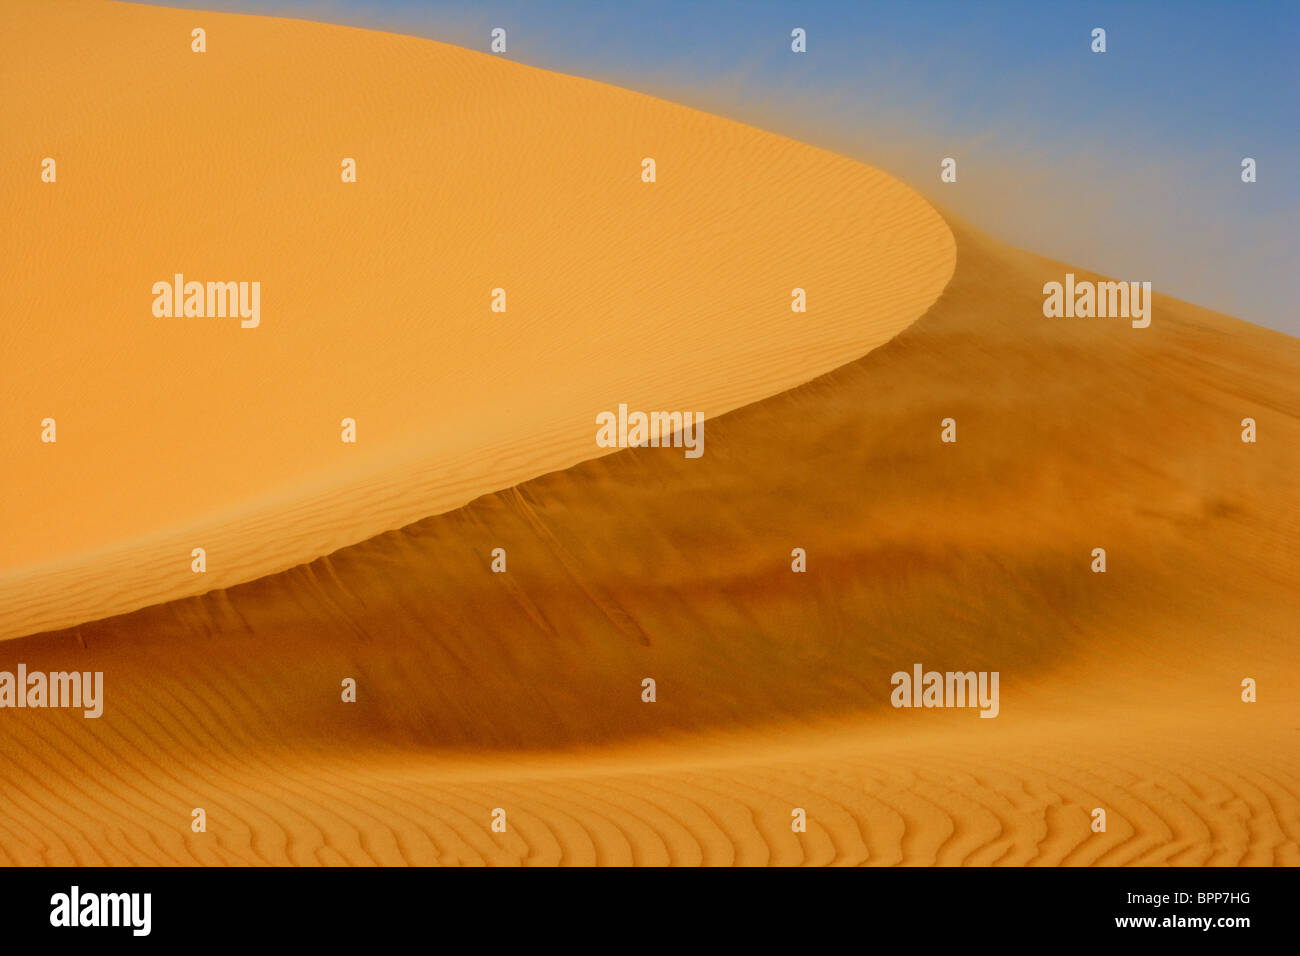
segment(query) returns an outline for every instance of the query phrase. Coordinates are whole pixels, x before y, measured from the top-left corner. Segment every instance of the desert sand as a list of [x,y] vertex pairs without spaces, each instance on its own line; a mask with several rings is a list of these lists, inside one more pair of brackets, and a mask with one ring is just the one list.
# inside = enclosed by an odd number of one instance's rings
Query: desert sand
[[[996,243],[866,167],[665,104],[696,167],[734,161],[726,136],[765,152],[789,149],[792,166],[763,188],[826,193],[824,213],[857,203],[861,217],[811,223],[760,268],[719,253],[706,268],[735,270],[734,297],[771,278],[774,311],[718,308],[717,349],[688,370],[639,351],[558,277],[551,312],[502,316],[538,337],[500,385],[502,417],[559,410],[565,399],[539,383],[578,387],[581,369],[617,389],[584,400],[718,403],[701,460],[672,449],[573,450],[572,460],[503,430],[500,441],[541,474],[516,482],[485,465],[459,488],[474,499],[283,570],[159,604],[131,520],[87,521],[87,534],[137,562],[112,572],[123,606],[151,605],[106,618],[106,593],[52,607],[61,569],[85,560],[73,517],[46,516],[64,542],[24,564],[41,522],[26,514],[9,541],[11,573],[46,587],[5,621],[64,619],[65,627],[0,643],[1,669],[104,671],[104,716],[52,710],[0,710],[0,864],[522,864],[1295,865],[1300,862],[1300,657],[1295,650],[1300,537],[1294,490],[1300,455],[1300,341],[1157,294],[1153,324],[1043,318],[1041,285],[1066,273],[1102,277]],[[251,479],[228,490],[228,514],[255,524],[225,540],[292,559],[439,495],[434,478],[404,473],[407,452],[434,456],[449,408],[399,414],[390,456],[332,475],[363,516],[292,487],[273,513]],[[200,352],[173,330],[174,365],[138,382],[140,404],[184,432],[198,412],[158,408],[153,390],[199,374],[276,387],[253,331],[211,329]],[[448,47],[386,37],[410,58],[373,66],[362,55],[373,33],[231,17],[264,43],[326,45],[360,77],[391,67],[406,89],[433,83]],[[890,674],[918,662],[939,670],[998,670],[1001,714],[891,708]],[[438,335],[402,331],[424,345],[318,342],[365,392],[428,374]],[[607,277],[612,310],[657,301],[640,330],[700,326],[653,296],[704,280],[657,257]],[[788,277],[770,272],[793,255],[840,286],[837,327],[820,346],[791,350],[821,313],[790,314]],[[288,434],[302,418],[274,419],[285,451],[240,452],[288,478],[333,454],[338,414],[329,413],[318,449]],[[586,371],[598,353],[536,352],[565,321],[609,332],[616,360]],[[489,87],[526,73],[540,103],[577,81],[463,53]],[[7,357],[28,408],[4,403],[6,451],[15,427],[34,432],[36,371]],[[356,272],[315,245],[323,300],[357,296]],[[134,518],[181,526],[197,498],[151,507],[141,491]],[[336,120],[316,114],[270,152],[303,164],[309,128]],[[133,303],[115,327],[122,362],[144,347]],[[240,431],[296,392],[223,412]],[[123,448],[112,468],[134,475],[163,456]],[[754,213],[752,254],[766,251],[763,231],[787,198]],[[88,246],[29,243],[26,256],[88,256]],[[108,21],[127,9],[144,29],[177,13],[106,5]],[[78,385],[56,375],[45,394],[82,408]],[[115,253],[135,264],[158,238],[133,234]],[[397,310],[356,302],[356,333]],[[486,274],[460,304],[486,322]],[[211,466],[213,432],[178,437]],[[365,141],[419,139],[411,129],[376,125]],[[422,234],[436,203],[411,212],[400,229]],[[84,379],[107,375],[102,349],[84,354]],[[17,448],[17,480],[31,481],[35,451]],[[791,573],[791,549],[807,549],[808,572]],[[732,225],[714,224],[716,243],[733,251]],[[508,550],[508,572],[489,571],[494,547]],[[1257,420],[1258,443],[1240,441],[1242,418]],[[958,442],[939,442],[945,417],[957,420]],[[1095,547],[1107,549],[1107,573],[1089,571]],[[807,810],[808,832],[791,832],[792,809]],[[705,225],[660,221],[661,237]],[[657,702],[641,702],[643,678],[657,680]],[[1093,808],[1107,810],[1107,832],[1091,832]],[[356,703],[339,700],[345,677],[357,680]],[[1245,677],[1258,682],[1258,702],[1240,700]],[[882,270],[913,291],[881,291]],[[194,807],[206,810],[207,832],[189,829]],[[120,302],[149,285],[142,266]],[[491,832],[493,809],[506,810],[507,832]],[[725,378],[749,354],[753,377]],[[60,436],[59,455],[91,453]],[[122,91],[139,57],[121,58]],[[93,489],[68,484],[69,508]],[[135,406],[101,400],[109,418]],[[270,531],[303,527],[291,545]],[[260,201],[278,204],[274,177]],[[593,431],[575,410],[581,441]]]
[[[4,126],[22,146],[0,156],[7,222],[0,252],[4,313],[0,414],[7,464],[0,477],[0,639],[77,623],[277,572],[604,451],[594,444],[596,414],[627,402],[633,409],[697,411],[710,418],[828,371],[886,341],[934,302],[953,270],[953,237],[935,210],[891,176],[820,149],[629,91],[418,38],[293,21],[90,2],[4,5]],[[261,324],[245,330],[237,318],[155,318],[152,285],[180,273],[188,280],[261,282]],[[792,314],[792,289],[807,289],[810,311]],[[205,28],[207,52],[191,52],[191,28]],[[56,420],[57,444],[39,441],[46,417]],[[191,572],[193,548],[206,549],[206,574]],[[356,420],[357,443],[341,442],[343,418]],[[56,159],[57,182],[41,181],[41,160]],[[357,182],[342,182],[343,159],[357,160]],[[642,182],[643,158],[656,159],[656,182]],[[496,288],[505,289],[505,313],[490,311]]]

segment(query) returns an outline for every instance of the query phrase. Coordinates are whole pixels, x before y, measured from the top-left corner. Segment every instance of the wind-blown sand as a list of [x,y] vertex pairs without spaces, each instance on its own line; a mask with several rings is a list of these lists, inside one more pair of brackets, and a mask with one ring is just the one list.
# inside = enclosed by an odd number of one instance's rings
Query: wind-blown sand
[[[64,711],[0,711],[0,863],[1300,864],[1300,659],[1295,650],[1300,533],[1293,497],[1300,449],[1300,342],[1157,294],[1153,324],[1042,318],[1040,287],[1068,267],[1006,247],[953,220],[955,268],[938,301],[891,341],[833,371],[709,421],[705,457],[692,462],[673,449],[631,449],[566,467],[273,576],[89,624],[0,643],[0,668],[104,670],[106,711],[97,721]],[[1001,714],[890,708],[890,674],[918,662],[938,670],[999,670]],[[489,573],[491,548],[508,549],[508,573]],[[939,421],[957,419],[958,443],[939,443]],[[1259,443],[1240,442],[1240,419],[1257,419]],[[1107,548],[1107,574],[1089,572],[1092,548]],[[791,548],[808,550],[807,574],[790,572]],[[1241,678],[1258,681],[1258,703],[1240,702]],[[207,810],[208,833],[190,832],[191,808]],[[357,679],[357,703],[339,701],[340,680]],[[807,809],[808,833],[791,833],[792,808]],[[642,678],[657,679],[658,702],[641,703]],[[1094,807],[1108,811],[1107,833],[1090,832]],[[508,811],[506,834],[488,828],[495,807]]]
[[[0,337],[0,429],[7,457],[0,484],[0,639],[96,618],[276,572],[597,454],[595,415],[626,401],[632,409],[698,411],[711,417],[813,378],[873,349],[923,313],[953,272],[953,238],[940,216],[914,192],[886,174],[828,152],[654,98],[421,39],[303,22],[100,3],[49,2],[0,10],[5,93],[0,114],[10,143],[0,160],[8,227],[0,240],[0,287],[6,322]],[[261,281],[261,325],[243,330],[236,318],[154,318],[152,286],[179,273],[194,281]],[[793,288],[809,290],[809,313],[791,312]],[[207,29],[207,53],[190,52],[190,30]],[[40,181],[43,156],[59,163],[56,184]],[[44,418],[57,420],[58,444],[39,441]],[[342,158],[357,159],[357,183],[341,183]],[[358,444],[342,443],[340,422],[356,419]],[[192,548],[208,552],[206,575],[191,572]],[[506,313],[490,312],[493,289],[506,289]],[[657,182],[641,181],[645,156],[657,160]]]

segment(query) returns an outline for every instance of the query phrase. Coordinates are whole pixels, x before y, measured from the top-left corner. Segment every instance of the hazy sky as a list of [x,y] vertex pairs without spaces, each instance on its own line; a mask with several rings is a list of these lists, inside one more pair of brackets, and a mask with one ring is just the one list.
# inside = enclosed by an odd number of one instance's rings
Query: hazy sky
[[[884,169],[994,236],[1040,253],[1123,279],[1152,281],[1156,290],[1300,336],[1300,298],[1288,287],[1300,270],[1300,2],[1266,2],[926,2],[922,0],[849,0],[845,2],[668,2],[368,0],[175,0],[164,5],[281,15],[409,33],[486,51],[492,26],[507,28],[509,59],[658,95],[836,150]],[[948,155],[958,161],[958,183],[941,184],[938,161]],[[1240,162],[1249,155],[1258,163],[1258,183],[1242,184]],[[790,30],[807,30],[808,53],[790,52]],[[1090,52],[1092,28],[1106,28],[1108,53]]]

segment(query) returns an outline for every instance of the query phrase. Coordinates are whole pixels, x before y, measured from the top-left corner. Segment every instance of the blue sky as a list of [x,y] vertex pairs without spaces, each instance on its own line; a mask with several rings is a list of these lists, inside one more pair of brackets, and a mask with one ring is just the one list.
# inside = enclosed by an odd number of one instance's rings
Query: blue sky
[[[1154,289],[1300,337],[1300,298],[1289,287],[1300,263],[1300,2],[932,2],[904,0],[841,2],[559,2],[442,2],[438,0],[207,0],[164,5],[295,17],[407,33],[486,51],[492,26],[508,29],[509,59],[637,89],[811,142],[874,164],[915,186],[943,208],[1012,244],[1124,279],[1153,281]],[[958,183],[940,184],[939,160],[946,155],[958,159]],[[790,53],[790,30],[797,25],[808,31],[808,53]],[[1258,183],[1240,182],[1240,161],[1248,155],[1258,161]],[[1108,53],[1090,52],[1092,28],[1106,28]]]

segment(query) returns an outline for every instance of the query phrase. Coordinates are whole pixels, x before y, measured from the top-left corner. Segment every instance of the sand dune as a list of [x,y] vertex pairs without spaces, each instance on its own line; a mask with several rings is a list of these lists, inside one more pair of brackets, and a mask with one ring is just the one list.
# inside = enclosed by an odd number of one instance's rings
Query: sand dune
[[[882,344],[933,303],[953,270],[953,238],[931,206],[888,175],[822,150],[643,95],[416,38],[292,21],[102,3],[56,2],[3,7],[4,125],[15,147],[0,156],[9,226],[0,242],[0,288],[7,322],[0,338],[0,428],[7,459],[0,481],[0,639],[80,622],[269,574],[595,455],[595,414],[618,407],[700,411],[711,417],[815,377]],[[198,282],[260,281],[262,302],[256,329],[229,318],[155,318],[152,285],[178,274]],[[808,290],[810,312],[791,313],[791,290]],[[207,53],[191,52],[190,30],[207,29]],[[57,183],[40,181],[44,156],[57,160]],[[44,418],[57,421],[57,445],[40,442]],[[358,443],[340,441],[343,418],[357,421]],[[206,575],[191,572],[193,547],[209,555]],[[357,182],[340,182],[344,157],[357,160]],[[655,158],[657,182],[642,182],[642,158]],[[506,313],[490,311],[495,288],[505,289]]]
[[[1043,318],[1041,284],[1076,269],[998,244],[951,218],[937,230],[909,192],[898,192],[899,229],[930,236],[895,248],[875,210],[896,185],[881,174],[771,137],[761,147],[790,165],[743,197],[765,262],[707,259],[710,280],[651,258],[601,287],[615,310],[654,301],[660,314],[637,313],[665,349],[705,319],[668,306],[675,290],[703,280],[747,297],[771,277],[776,313],[741,298],[689,370],[628,347],[603,373],[615,402],[628,372],[631,397],[740,405],[710,422],[704,458],[645,447],[576,462],[498,435],[512,456],[549,472],[267,577],[0,644],[0,669],[104,671],[105,714],[93,720],[65,710],[0,710],[0,864],[542,864],[1295,865],[1300,863],[1300,660],[1295,651],[1300,522],[1292,504],[1300,454],[1300,342],[1158,294],[1152,324]],[[546,309],[507,313],[522,345],[501,397],[543,393],[539,416],[567,401],[541,382],[579,388],[581,341],[547,352],[548,324],[574,323],[628,345],[607,314],[587,312],[555,282]],[[438,408],[405,414],[384,405],[403,430],[367,467],[335,472],[363,514],[395,517],[443,479],[383,470],[436,441]],[[1000,671],[1001,714],[891,708],[889,675],[918,661],[931,668]],[[232,545],[257,543],[270,527],[305,529],[291,543],[261,542],[283,558],[361,529],[348,508],[319,508],[305,481]],[[692,162],[753,164],[731,150],[762,134],[641,98],[623,152],[648,153],[633,137],[660,109]],[[788,275],[772,271],[790,255],[841,284],[834,328],[818,346],[789,352]],[[209,374],[269,385],[226,423],[302,397],[275,384],[267,357],[212,330],[203,349],[237,364]],[[506,103],[506,76],[538,84],[533,103],[606,89],[459,53],[484,79],[462,88]],[[382,37],[391,79],[436,91],[446,48]],[[47,575],[23,612],[10,590],[6,625],[104,607],[106,586],[88,577],[85,603],[44,604],[67,579]],[[836,217],[793,236],[761,233],[804,180]],[[351,31],[229,17],[230,30],[277,31],[277,44],[338,41],[338,58],[355,55]],[[321,441],[242,453],[291,479],[337,442],[332,412]],[[440,339],[411,316],[382,358],[413,374]],[[321,303],[358,294],[342,253],[323,260]],[[269,152],[298,164],[343,144],[303,145],[305,119]],[[459,226],[425,203],[392,227],[433,242],[428,215],[454,236]],[[348,381],[377,386],[376,339],[361,340]],[[148,594],[144,536],[130,539],[139,577],[113,572],[135,601]],[[878,321],[904,293],[879,288],[900,269],[917,313]],[[731,251],[733,224],[686,219],[658,229],[698,228]],[[418,135],[376,119],[365,141],[413,145]],[[231,516],[247,517],[264,475],[230,490]],[[41,418],[31,396],[14,413],[6,390],[5,427]],[[142,30],[194,15],[131,9]],[[367,321],[391,322],[397,298],[360,308]],[[458,486],[464,495],[507,474],[481,470]],[[198,410],[147,408],[177,429]],[[209,455],[212,435],[187,435],[190,455]],[[300,355],[333,398],[347,390]],[[1257,419],[1258,443],[1239,441],[1242,418]],[[944,417],[957,419],[957,444],[938,441]],[[1107,574],[1089,572],[1094,547],[1108,550]],[[508,573],[488,570],[494,547],[507,549]],[[323,335],[315,348],[345,363],[343,348]],[[1258,681],[1258,703],[1240,701],[1242,678]],[[794,547],[807,549],[808,573],[790,572]],[[808,833],[790,831],[793,808],[808,811]],[[26,359],[36,333],[8,331]],[[59,377],[47,393],[85,404]],[[206,809],[208,832],[190,831],[192,808]],[[85,561],[70,537],[50,554]],[[657,702],[641,702],[642,678],[657,680]],[[339,700],[344,677],[357,680],[357,702]],[[1089,829],[1095,807],[1108,811],[1107,832]],[[179,522],[203,496],[171,502]],[[465,330],[464,356],[490,341]],[[467,265],[503,236],[488,230]],[[507,811],[506,833],[489,829],[496,807]],[[125,513],[149,514],[144,490]],[[848,363],[805,382],[821,362]],[[40,537],[25,515],[18,541]],[[527,282],[549,273],[539,253]],[[613,182],[591,212],[615,203]],[[129,447],[117,467],[139,467]]]
[[[1300,457],[1299,345],[1291,339],[1159,296],[1151,329],[1045,320],[1037,309],[1041,275],[1066,268],[995,244],[959,225],[957,271],[939,303],[893,342],[831,374],[718,419],[705,466],[653,448],[625,451],[546,476],[276,576],[63,632],[4,643],[3,663],[104,669],[110,701],[102,719],[9,712],[0,771],[15,786],[0,802],[9,862],[524,863],[1297,864],[1300,815],[1294,627],[1297,527],[1279,497]],[[1001,716],[889,708],[889,673],[919,660],[932,667],[1000,670]],[[511,554],[508,574],[490,574],[486,553],[499,544]],[[938,442],[938,421],[951,414],[960,424],[956,446]],[[1238,421],[1256,416],[1262,441],[1240,443]],[[187,831],[192,806],[209,810],[209,833]],[[1091,547],[1108,548],[1108,574],[1088,572]],[[339,702],[341,676],[358,678],[357,704]],[[790,573],[791,547],[808,549],[809,572]],[[1243,676],[1259,681],[1259,703],[1239,702]],[[792,808],[809,811],[809,833],[790,833]],[[658,679],[657,703],[639,701],[641,677]],[[506,808],[512,828],[492,835],[488,814]],[[1108,832],[1092,834],[1090,812],[1108,809]]]

